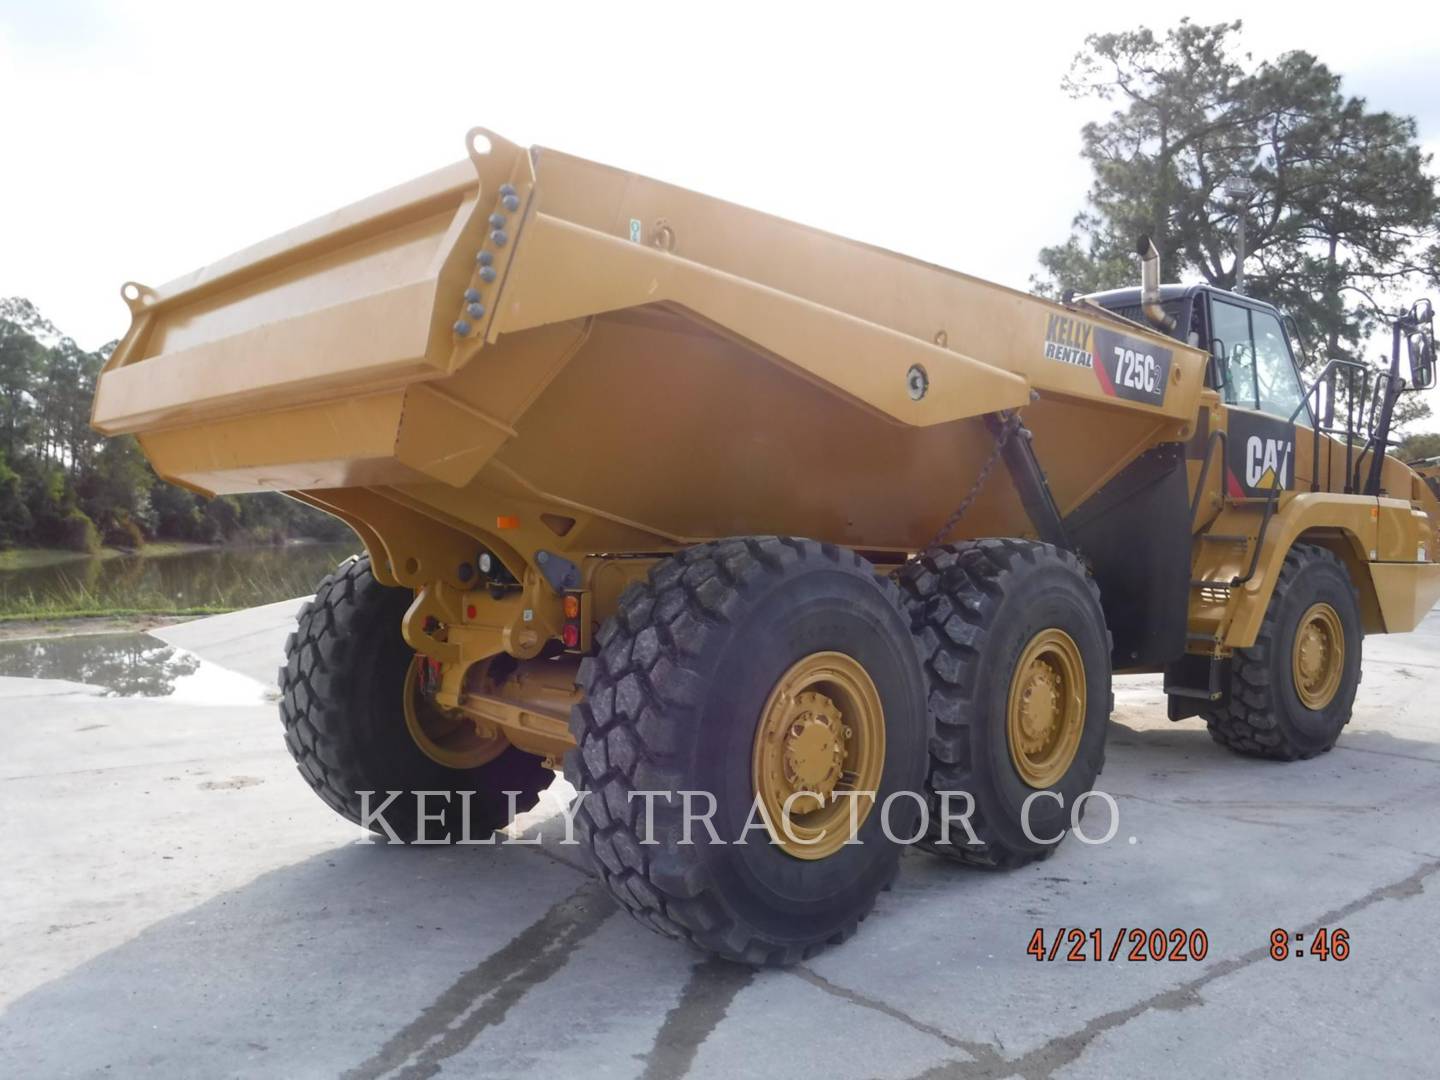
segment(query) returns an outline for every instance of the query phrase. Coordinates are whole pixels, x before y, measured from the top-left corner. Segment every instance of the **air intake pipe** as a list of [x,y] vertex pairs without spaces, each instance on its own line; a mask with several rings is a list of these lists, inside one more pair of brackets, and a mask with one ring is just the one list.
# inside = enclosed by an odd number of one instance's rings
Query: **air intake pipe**
[[1162,309],[1160,295],[1160,255],[1149,236],[1141,236],[1137,243],[1136,252],[1141,258],[1141,308],[1148,321],[1158,328],[1167,332],[1173,331],[1177,321]]

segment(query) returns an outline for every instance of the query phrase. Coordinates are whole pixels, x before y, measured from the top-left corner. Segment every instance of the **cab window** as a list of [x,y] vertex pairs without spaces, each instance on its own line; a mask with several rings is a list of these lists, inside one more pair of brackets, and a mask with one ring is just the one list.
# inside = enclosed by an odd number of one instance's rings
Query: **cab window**
[[1261,411],[1289,420],[1301,405],[1303,393],[1280,321],[1272,314],[1254,310],[1216,298],[1212,302],[1212,335],[1224,378],[1223,396],[1228,404]]
[[1273,314],[1251,311],[1251,316],[1257,383],[1260,409],[1288,420],[1294,415],[1301,404],[1303,394],[1296,369],[1280,322]]
[[1212,304],[1212,338],[1223,381],[1223,393],[1226,403],[1256,409],[1257,396],[1253,350],[1250,338],[1249,313],[1247,309],[1215,299]]

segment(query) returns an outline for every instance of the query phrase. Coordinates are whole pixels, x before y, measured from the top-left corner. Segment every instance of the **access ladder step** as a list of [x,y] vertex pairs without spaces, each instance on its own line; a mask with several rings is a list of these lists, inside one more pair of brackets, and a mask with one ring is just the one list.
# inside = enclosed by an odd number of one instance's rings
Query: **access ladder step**
[[[1217,706],[1225,700],[1229,669],[1229,658],[1188,653],[1165,667],[1164,690],[1168,698],[1168,715],[1171,720],[1178,720],[1199,714],[1203,706],[1190,703],[1198,702],[1211,707]],[[1194,640],[1204,640],[1214,645],[1214,638],[1191,633],[1187,636]]]

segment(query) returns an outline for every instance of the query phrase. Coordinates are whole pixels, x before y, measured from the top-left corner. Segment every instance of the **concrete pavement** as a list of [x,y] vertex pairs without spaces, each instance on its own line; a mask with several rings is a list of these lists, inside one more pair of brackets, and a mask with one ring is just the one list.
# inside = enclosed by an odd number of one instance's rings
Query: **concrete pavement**
[[[10,825],[0,903],[0,1076],[228,1076],[745,1077],[795,1074],[858,1077],[1432,1074],[1440,1048],[1440,844],[1432,829],[1440,807],[1440,618],[1403,638],[1370,637],[1356,716],[1336,750],[1312,762],[1280,765],[1242,760],[1214,747],[1199,722],[1167,723],[1158,678],[1120,679],[1103,788],[1118,799],[1118,838],[1100,847],[1068,841],[1052,861],[1006,875],[966,872],[915,851],[856,939],[792,971],[755,973],[695,955],[618,914],[542,810],[527,820],[544,843],[463,849],[366,846],[301,783],[285,753],[268,689],[295,603],[169,627],[137,642],[92,647],[81,680],[63,676],[67,657],[24,654],[0,669],[0,814]],[[1102,929],[1106,951],[1121,928],[1204,929],[1209,945],[1204,961],[1039,962],[1024,951],[1036,927]],[[1272,928],[1313,935],[1318,926],[1349,931],[1349,959],[1269,958]],[[122,679],[94,650],[129,650],[160,673]],[[163,697],[104,697],[105,678]],[[51,678],[16,677],[27,663]]]

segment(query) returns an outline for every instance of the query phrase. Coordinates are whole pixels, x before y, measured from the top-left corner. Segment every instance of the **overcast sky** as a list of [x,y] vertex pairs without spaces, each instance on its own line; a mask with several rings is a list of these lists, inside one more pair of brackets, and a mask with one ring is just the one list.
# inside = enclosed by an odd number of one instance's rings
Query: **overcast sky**
[[159,2],[0,0],[0,295],[24,295],[87,348],[119,336],[128,324],[118,287],[128,278],[156,285],[290,226],[463,156],[463,132],[480,123],[517,142],[554,146],[1023,288],[1042,245],[1064,238],[1090,179],[1078,156],[1080,125],[1104,107],[1067,100],[1059,80],[1088,32],[1170,24],[1199,9],[1205,22],[1243,16],[1246,45],[1259,57],[1301,47],[1317,54],[1375,106],[1416,116],[1427,147],[1440,149],[1440,42],[1434,6],[1371,2],[1362,6],[1210,3],[1198,8],[1168,3],[1048,4],[766,3],[469,3]]

